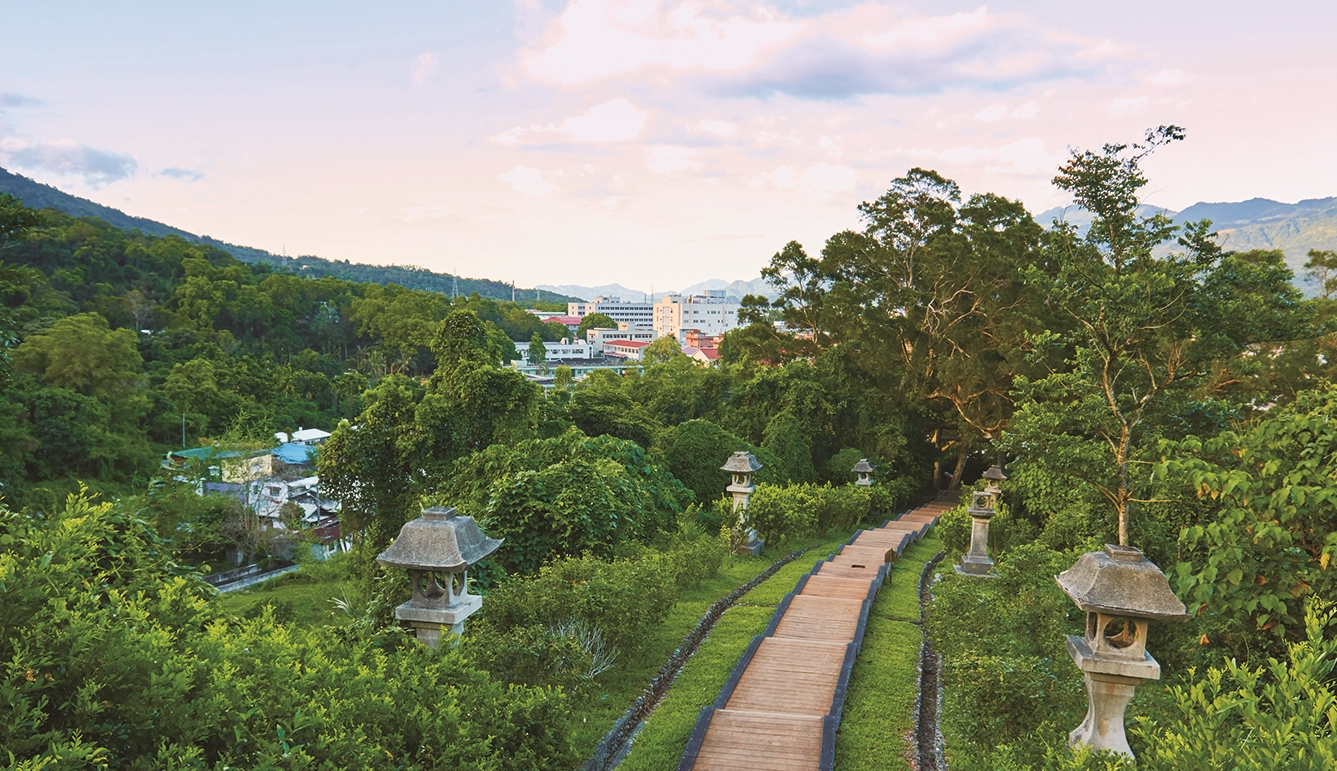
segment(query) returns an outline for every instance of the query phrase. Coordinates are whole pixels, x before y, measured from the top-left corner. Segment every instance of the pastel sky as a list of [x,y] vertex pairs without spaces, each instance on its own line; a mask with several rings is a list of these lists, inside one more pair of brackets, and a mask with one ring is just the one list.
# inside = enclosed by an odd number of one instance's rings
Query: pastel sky
[[0,22],[0,166],[123,210],[237,244],[352,261],[408,264],[521,283],[611,283],[672,289],[710,278],[751,279],[789,239],[817,252],[830,234],[859,224],[856,207],[914,165],[935,168],[971,192],[990,191],[1022,200],[1035,212],[1067,202],[1048,182],[1067,149],[1137,139],[1145,128],[1170,122],[1188,127],[1188,140],[1151,158],[1149,200],[1169,208],[1260,196],[1286,201],[1337,195],[1337,2],[1124,1],[1120,2],[877,2],[611,0],[357,3],[5,2]]

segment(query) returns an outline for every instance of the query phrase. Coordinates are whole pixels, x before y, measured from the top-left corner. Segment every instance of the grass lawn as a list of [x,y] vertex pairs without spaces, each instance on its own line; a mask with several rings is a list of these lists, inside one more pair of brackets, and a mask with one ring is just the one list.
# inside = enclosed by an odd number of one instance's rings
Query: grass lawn
[[332,601],[340,598],[353,599],[353,587],[350,581],[318,582],[301,577],[300,572],[287,574],[255,585],[241,591],[219,595],[216,601],[224,608],[242,616],[255,612],[264,604],[274,604],[276,617],[283,622],[311,626],[343,624],[351,620],[345,613],[336,609]]
[[917,664],[921,640],[920,626],[896,618],[919,619],[918,582],[924,563],[941,549],[940,542],[930,537],[913,544],[895,564],[871,610],[862,647],[852,672],[836,744],[835,769],[839,771],[889,770],[908,771],[911,767],[905,756],[911,745],[905,741],[913,725],[912,712],[918,685]]

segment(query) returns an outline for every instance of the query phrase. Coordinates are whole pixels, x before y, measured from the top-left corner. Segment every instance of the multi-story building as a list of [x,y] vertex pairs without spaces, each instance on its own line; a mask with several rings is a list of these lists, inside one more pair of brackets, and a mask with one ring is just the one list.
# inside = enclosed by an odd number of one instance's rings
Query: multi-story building
[[[564,338],[558,342],[545,342],[545,360],[550,362],[554,361],[586,359],[591,358],[592,350],[588,343]],[[530,347],[530,342],[516,342],[515,347],[520,361],[527,361]]]
[[568,316],[580,318],[595,313],[602,313],[618,323],[625,323],[634,327],[654,327],[654,304],[648,301],[640,302],[623,302],[619,297],[595,297],[593,302],[568,302]]
[[686,330],[693,330],[702,335],[722,335],[738,326],[738,303],[731,301],[726,292],[719,290],[707,290],[699,295],[684,296],[673,294],[663,296],[654,304],[654,327],[658,337],[672,335],[683,344]]
[[625,322],[617,323],[617,328],[596,328],[587,330],[586,335],[587,341],[595,351],[601,351],[604,343],[613,340],[625,340],[639,342],[650,342],[657,338],[654,329],[647,327],[635,327]]

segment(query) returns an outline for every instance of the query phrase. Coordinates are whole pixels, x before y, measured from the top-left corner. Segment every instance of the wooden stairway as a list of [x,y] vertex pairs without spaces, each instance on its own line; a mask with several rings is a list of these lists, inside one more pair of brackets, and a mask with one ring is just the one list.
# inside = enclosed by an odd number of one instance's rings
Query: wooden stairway
[[922,537],[944,512],[956,506],[955,496],[944,494],[933,502],[888,521],[880,528],[860,531],[832,557],[817,563],[782,601],[765,632],[752,641],[713,705],[704,707],[678,767],[680,771],[823,771],[833,768],[836,731],[851,670],[861,644],[868,612],[889,566],[909,544]]

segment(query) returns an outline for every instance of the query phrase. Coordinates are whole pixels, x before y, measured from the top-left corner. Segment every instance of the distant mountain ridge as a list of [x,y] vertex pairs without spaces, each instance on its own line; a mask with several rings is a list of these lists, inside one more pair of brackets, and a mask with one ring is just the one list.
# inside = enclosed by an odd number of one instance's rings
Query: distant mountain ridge
[[[355,282],[402,285],[408,288],[442,293],[467,295],[476,292],[483,297],[508,300],[512,298],[512,285],[498,281],[458,277],[411,265],[376,265],[328,260],[310,255],[290,258],[259,249],[231,244],[208,236],[201,236],[149,219],[130,215],[117,209],[66,193],[56,188],[0,168],[0,193],[9,193],[31,208],[51,208],[78,217],[94,217],[126,230],[136,229],[146,234],[160,237],[172,235],[220,249],[247,263],[268,263],[280,269],[313,277],[329,276]],[[533,288],[515,290],[516,299],[526,301],[540,294]],[[540,299],[562,302],[577,299],[565,294],[556,297],[547,291]]]
[[[721,279],[711,279],[691,285],[681,290],[655,290],[652,295],[656,298],[669,294],[692,295],[708,290],[725,290],[728,295],[739,299],[748,294],[761,295],[773,299],[779,295],[763,278],[759,277],[750,281],[739,280],[728,282]],[[609,284],[597,286],[587,286],[571,284],[559,285],[540,284],[538,289],[572,295],[586,301],[590,301],[597,297],[615,297],[628,302],[649,299],[652,293],[647,290],[628,288],[619,284]]]
[[[1179,225],[1205,219],[1211,220],[1218,233],[1218,243],[1227,250],[1242,251],[1257,249],[1283,251],[1288,265],[1299,275],[1311,249],[1337,250],[1337,196],[1319,199],[1306,199],[1291,205],[1264,198],[1255,198],[1240,202],[1197,203],[1179,212],[1152,206],[1142,206],[1139,212],[1145,216],[1163,210]],[[1084,230],[1092,219],[1090,213],[1076,207],[1056,207],[1034,216],[1038,223],[1047,227],[1056,219],[1074,224]]]

